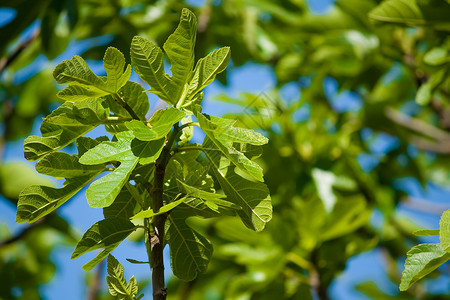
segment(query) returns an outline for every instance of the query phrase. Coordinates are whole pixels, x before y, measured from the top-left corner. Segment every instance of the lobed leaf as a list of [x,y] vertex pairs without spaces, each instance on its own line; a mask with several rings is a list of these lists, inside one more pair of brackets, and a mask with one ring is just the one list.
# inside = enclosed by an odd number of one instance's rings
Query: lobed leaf
[[212,82],[215,80],[216,75],[224,71],[228,64],[230,57],[230,47],[222,47],[224,48],[217,49],[208,54],[206,57],[199,59],[194,70],[193,76],[189,84],[187,99],[191,99],[195,95]]
[[157,111],[154,116],[149,122],[151,129],[142,122],[135,120],[125,123],[128,129],[131,130],[136,138],[142,141],[151,141],[160,139],[165,137],[169,133],[172,128],[174,124],[178,123],[186,114],[183,112],[173,107],[166,109]]
[[118,142],[104,142],[86,152],[80,159],[80,163],[90,165],[117,161],[121,163],[113,172],[103,177],[91,184],[86,193],[89,205],[97,208],[106,207],[112,204],[114,200],[127,182],[133,170],[140,161],[143,164],[154,162],[159,156],[164,145],[164,139],[147,142],[143,142],[135,139],[131,132],[125,131],[117,134]]
[[232,126],[235,121],[216,117],[212,117],[197,113],[196,116],[199,122],[201,129],[204,131],[210,142],[207,148],[222,152],[235,166],[255,179],[262,182],[263,180],[263,170],[257,163],[251,160],[241,152],[233,147],[233,143],[247,143],[255,145],[261,145],[267,143],[268,140],[260,134],[248,129],[240,128],[236,128]]
[[78,163],[78,155],[70,155],[66,153],[62,152],[54,152],[56,153],[51,153],[42,158],[36,165],[36,169],[39,173],[51,176],[65,178],[70,178],[88,175],[92,173],[96,173],[97,174],[105,169],[105,164],[89,165],[89,166]]
[[170,247],[171,260],[171,264],[174,275],[183,280],[188,281],[194,280],[198,274],[206,270],[213,251],[213,248],[210,242],[204,237],[186,225],[185,221],[186,217],[182,212],[178,212],[175,208],[168,217],[168,221],[166,224],[166,234],[165,238]]
[[135,71],[141,78],[145,82],[152,88],[149,91],[168,103],[175,104],[177,99],[173,97],[173,88],[170,83],[170,79],[164,70],[164,55],[161,49],[146,39],[138,36],[135,36],[132,41],[131,46],[131,58],[133,67]]
[[97,222],[86,231],[73,252],[71,258],[74,259],[87,252],[102,248],[104,248],[95,258],[82,267],[86,270],[90,270],[108,255],[113,250],[130,234],[136,229],[135,225],[128,220],[117,218],[109,218]]
[[24,151],[26,159],[32,161],[37,160],[48,154],[56,151],[68,145],[81,136],[90,131],[100,124],[106,121],[109,114],[108,110],[104,108],[100,102],[93,99],[88,100],[76,103],[66,102],[44,119],[41,128],[42,137],[36,136],[30,136],[24,140]]
[[[120,96],[136,114],[142,120],[146,120],[146,115],[150,107],[148,97],[146,93],[144,88],[139,84],[131,81],[128,81],[118,92],[119,98]],[[116,102],[112,96],[107,96],[107,102],[110,109],[115,115],[127,118],[131,118],[132,117],[126,109],[121,106]]]
[[449,259],[450,259],[450,253],[446,252],[442,248],[439,244],[421,244],[416,246],[415,246],[408,251],[407,256],[405,263],[405,269],[402,274],[400,286],[400,291],[405,291],[413,284],[436,269],[438,267]]
[[140,297],[136,298],[138,292],[138,288],[135,277],[131,277],[128,284],[124,276],[124,268],[112,255],[108,255],[107,264],[107,269],[108,275],[106,278],[110,294],[113,296],[118,296],[120,299],[133,300],[141,298],[142,294]]
[[72,197],[88,183],[97,176],[100,172],[96,173],[92,173],[87,176],[73,178],[67,179],[64,187],[59,189],[45,186],[30,186],[24,189],[19,196],[17,207],[17,211],[16,222],[20,223],[25,222],[31,223],[50,213],[60,206]]
[[136,197],[140,197],[139,192],[136,188],[130,184],[125,184],[125,185],[120,192],[111,205],[103,208],[103,212],[104,218],[117,218],[130,219],[135,213],[135,209],[138,204]]
[[272,208],[270,195],[267,186],[263,183],[250,181],[236,174],[234,168],[229,161],[227,162],[209,138],[205,138],[204,147],[204,152],[212,165],[212,169],[216,178],[223,190],[228,200],[243,208],[237,212],[243,222],[247,227],[256,231],[262,231],[267,223],[272,217]]
[[69,86],[57,94],[61,99],[69,101],[82,101],[91,98],[97,98],[116,93],[126,84],[131,74],[131,67],[129,64],[124,73],[125,59],[122,53],[115,48],[109,47],[106,52],[104,58],[104,66],[107,73],[106,78],[96,76],[90,69],[84,59],[79,56],[75,56],[69,60],[65,60],[55,68],[53,75],[58,84],[68,84]]
[[179,24],[174,33],[169,36],[163,47],[171,64],[172,77],[171,78],[170,84],[173,90],[172,99],[176,100],[175,105],[181,97],[181,94],[184,92],[185,86],[191,78],[194,64],[194,49],[196,40],[197,24],[197,17],[189,9],[183,8]]

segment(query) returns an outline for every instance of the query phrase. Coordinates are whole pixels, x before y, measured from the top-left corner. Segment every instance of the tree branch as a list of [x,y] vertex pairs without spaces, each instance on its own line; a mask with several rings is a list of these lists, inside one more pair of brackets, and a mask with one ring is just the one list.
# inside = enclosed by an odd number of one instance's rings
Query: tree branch
[[100,288],[100,279],[102,275],[104,268],[105,260],[103,260],[97,265],[94,279],[91,281],[90,288],[88,295],[88,300],[96,300],[98,299],[98,295]]
[[0,60],[0,76],[6,68],[19,57],[19,56],[35,39],[39,36],[40,30],[36,30],[30,37],[21,44],[19,46],[15,51],[8,56]]
[[[154,232],[151,232],[150,227],[148,227],[145,240],[151,268],[152,274],[153,300],[165,300],[167,293],[164,281],[164,263],[163,258],[164,238],[165,222],[167,218],[167,214],[153,216],[153,224]],[[171,156],[172,147],[179,132],[178,124],[174,124],[174,130],[169,135],[166,145],[164,147],[160,156],[155,163],[155,172],[152,186],[149,190],[150,196],[152,203],[152,208],[154,212],[158,212],[163,205],[164,178],[167,165]]]
[[434,139],[435,141],[417,136],[413,136],[411,139],[411,143],[423,150],[429,150],[438,153],[446,154],[450,153],[450,134],[445,131],[440,129],[425,122],[421,120],[413,118],[391,108],[387,108],[385,113],[388,118],[394,122],[420,134],[430,138]]
[[16,242],[20,240],[30,233],[33,230],[41,226],[47,219],[51,214],[45,216],[33,223],[29,225],[23,229],[17,234],[1,242],[0,243],[0,248]]

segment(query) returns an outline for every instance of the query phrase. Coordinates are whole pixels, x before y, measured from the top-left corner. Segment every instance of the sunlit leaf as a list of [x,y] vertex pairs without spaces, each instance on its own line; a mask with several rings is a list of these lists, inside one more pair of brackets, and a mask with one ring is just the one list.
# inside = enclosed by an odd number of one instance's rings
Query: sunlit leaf
[[66,146],[79,137],[90,131],[107,119],[108,115],[108,110],[102,107],[101,102],[92,99],[76,103],[67,102],[63,104],[49,115],[44,121],[41,126],[42,137],[36,136],[29,136],[24,142],[24,146],[25,158],[29,160],[37,160],[47,154],[58,150]]
[[271,200],[267,186],[263,183],[250,181],[236,174],[234,168],[230,163],[223,159],[221,153],[209,139],[205,139],[204,146],[204,151],[211,164],[212,169],[228,200],[243,208],[237,212],[247,227],[256,231],[262,231],[267,223],[272,217],[272,209]]
[[184,213],[178,213],[175,209],[168,217],[168,221],[166,224],[166,234],[165,238],[170,247],[171,260],[171,264],[174,275],[183,280],[189,281],[195,279],[199,273],[203,272],[206,270],[213,251],[213,248],[210,242],[204,237],[186,225]]
[[42,186],[31,186],[24,189],[20,194],[17,209],[16,222],[20,223],[25,222],[33,222],[53,211],[72,197],[82,188],[99,174],[100,172],[96,173],[92,173],[87,176],[68,179],[63,187],[59,189],[57,188]]
[[117,93],[127,82],[131,74],[131,67],[129,64],[124,74],[125,59],[122,53],[115,48],[109,47],[106,52],[103,61],[107,74],[106,78],[96,76],[90,69],[84,59],[79,56],[75,56],[69,60],[65,60],[55,68],[53,75],[58,84],[68,84],[69,86],[57,95],[64,100],[71,101],[82,101],[94,97],[96,98]]
[[230,57],[230,47],[222,47],[224,48],[217,49],[208,54],[206,57],[199,59],[194,70],[194,74],[189,84],[187,99],[191,99],[193,96],[199,92],[205,87],[215,80],[216,75],[224,71],[228,64]]
[[170,131],[175,123],[178,123],[185,115],[185,113],[175,108],[172,107],[165,110],[161,110],[157,111],[149,122],[150,128],[142,122],[135,120],[126,123],[127,128],[131,130],[136,138],[143,141],[148,141],[157,140],[162,138],[166,136]]
[[255,162],[249,159],[241,152],[240,152],[233,147],[233,142],[242,143],[247,143],[255,145],[264,145],[268,140],[260,134],[248,129],[232,127],[235,121],[211,116],[206,116],[199,113],[196,116],[199,122],[201,128],[206,134],[210,141],[210,148],[221,151],[230,161],[240,169],[259,181],[263,181],[263,175],[262,168]]
[[189,9],[183,8],[179,24],[174,33],[169,36],[163,47],[166,54],[171,64],[172,77],[171,78],[171,86],[174,91],[172,96],[177,102],[180,98],[182,93],[184,92],[185,86],[192,76],[192,72],[194,64],[194,49],[196,40],[197,26],[197,18]]
[[85,153],[80,159],[80,163],[88,165],[118,161],[121,164],[111,173],[99,179],[90,185],[86,193],[89,205],[99,208],[111,205],[128,180],[131,173],[140,161],[142,164],[154,162],[159,156],[164,145],[164,139],[148,142],[143,142],[135,139],[131,132],[122,132],[117,134],[118,142],[104,142]]
[[445,251],[450,253],[450,210],[446,210],[442,215],[440,221],[440,227],[439,231],[440,239],[440,244],[441,246]]
[[119,299],[130,300],[140,299],[136,297],[138,292],[138,288],[137,283],[133,275],[130,279],[128,284],[124,276],[124,268],[112,255],[108,255],[107,262],[107,270],[108,276],[106,276],[106,280],[108,285],[109,291],[112,296],[118,296]]
[[136,229],[135,225],[128,220],[116,218],[112,218],[108,219],[105,219],[95,223],[86,231],[73,252],[71,258],[74,259],[87,252],[102,248],[104,248],[97,256],[85,265],[82,268],[86,270],[90,270],[102,260],[124,240],[129,235]]
[[405,262],[405,270],[403,271],[400,286],[400,291],[405,291],[413,284],[436,269],[438,267],[449,259],[450,259],[450,253],[446,252],[442,248],[439,244],[422,244],[415,246],[409,250],[407,254],[407,258]]

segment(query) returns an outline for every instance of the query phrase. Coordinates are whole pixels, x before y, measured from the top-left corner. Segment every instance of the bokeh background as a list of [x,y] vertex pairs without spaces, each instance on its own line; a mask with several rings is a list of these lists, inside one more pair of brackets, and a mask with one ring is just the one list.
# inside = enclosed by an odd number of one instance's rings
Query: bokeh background
[[[23,158],[23,139],[29,135],[39,135],[40,120],[61,104],[55,95],[59,89],[52,76],[52,70],[58,63],[75,55],[82,55],[97,75],[104,75],[101,59],[107,46],[120,48],[129,62],[129,46],[134,35],[145,36],[160,46],[177,25],[182,7],[188,7],[198,15],[197,60],[216,47],[231,46],[232,60],[226,71],[205,90],[204,111],[214,115],[225,115],[238,120],[240,126],[254,128],[271,139],[260,159],[273,200],[274,216],[263,233],[251,232],[234,219],[191,221],[214,243],[215,251],[208,271],[190,284],[171,277],[168,248],[165,248],[169,299],[445,299],[450,296],[450,265],[445,264],[407,292],[399,293],[398,286],[407,250],[417,243],[437,243],[437,237],[414,238],[412,231],[422,228],[438,228],[440,214],[450,208],[450,66],[450,2],[442,0],[421,1],[420,11],[410,11],[405,1],[333,0],[204,0],[178,1],[96,0],[0,0],[0,299],[113,299],[108,294],[102,265],[88,274],[80,268],[91,256],[70,260],[74,246],[86,229],[102,218],[102,210],[88,207],[83,190],[49,217],[32,224],[15,224],[15,207],[20,190],[31,184],[59,186],[63,183],[37,174],[32,163]],[[135,275],[148,299],[151,294],[148,266],[130,264],[125,258],[145,260],[146,252],[140,236],[134,235],[113,252],[125,267],[127,276]],[[151,112],[163,104],[150,94]],[[88,136],[108,135],[100,126]],[[196,132],[196,139],[201,140],[201,132]]]

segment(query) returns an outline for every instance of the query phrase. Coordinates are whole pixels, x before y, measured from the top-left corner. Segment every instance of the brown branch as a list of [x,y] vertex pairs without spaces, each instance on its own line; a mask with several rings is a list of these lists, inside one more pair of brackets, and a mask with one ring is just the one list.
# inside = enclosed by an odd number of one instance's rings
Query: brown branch
[[50,215],[48,215],[43,217],[35,222],[29,225],[23,229],[17,234],[1,242],[0,243],[0,248],[16,242],[22,239],[32,231],[37,228],[41,226],[47,219]]
[[90,300],[97,300],[100,288],[100,279],[104,270],[105,260],[103,260],[97,265],[94,279],[91,281],[90,288],[87,299]]
[[[152,275],[153,299],[156,300],[165,300],[167,295],[167,291],[164,280],[164,262],[163,257],[165,224],[168,214],[161,214],[153,217],[153,226],[154,232],[151,232],[149,225],[148,227],[145,239]],[[173,130],[170,134],[160,156],[155,163],[155,172],[152,186],[149,192],[152,203],[152,208],[154,212],[158,212],[163,205],[164,180],[165,176],[166,168],[171,156],[172,147],[179,132],[178,124],[175,124]]]
[[25,49],[39,36],[40,31],[39,29],[35,31],[34,31],[32,35],[21,44],[19,45],[15,51],[8,56],[0,60],[0,76],[4,70],[13,62],[14,62]]
[[313,268],[310,272],[310,284],[314,289],[318,297],[318,299],[323,300],[329,300],[328,291],[328,286],[324,285],[323,281],[321,277],[319,263],[319,250],[320,249],[316,248],[312,251],[311,256],[311,260],[313,267]]
[[411,139],[411,143],[412,143],[420,149],[425,150],[429,150],[437,153],[446,154],[450,154],[450,134],[445,131],[440,129],[425,122],[421,120],[411,117],[391,108],[386,108],[385,114],[389,119],[398,124],[409,129],[427,137],[435,140],[435,141],[417,136],[413,136]]

